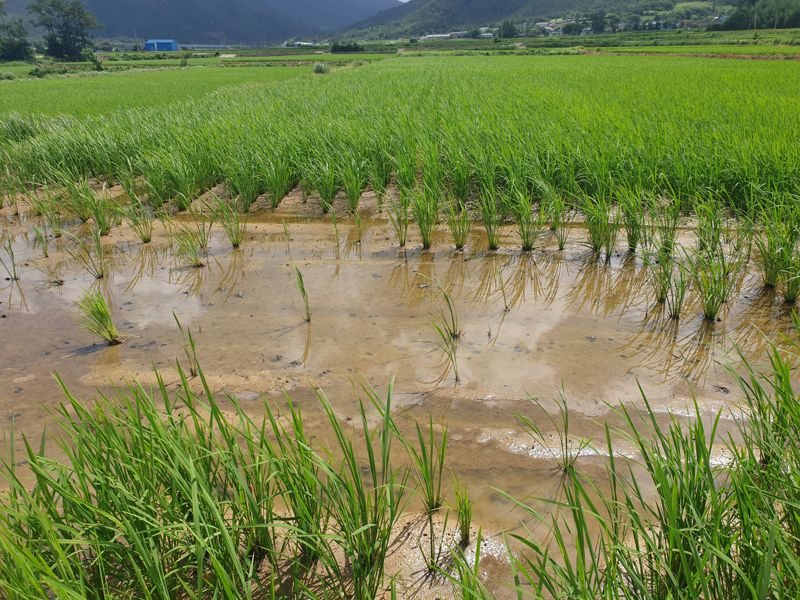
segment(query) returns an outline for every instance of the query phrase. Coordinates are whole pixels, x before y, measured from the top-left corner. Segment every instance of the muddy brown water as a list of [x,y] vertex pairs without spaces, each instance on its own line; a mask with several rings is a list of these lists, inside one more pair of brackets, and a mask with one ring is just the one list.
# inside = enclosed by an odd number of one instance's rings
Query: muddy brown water
[[[696,299],[691,294],[682,320],[672,322],[655,303],[642,261],[621,251],[607,265],[590,258],[580,226],[573,230],[563,253],[547,235],[532,254],[520,253],[512,226],[504,229],[499,252],[487,252],[483,231],[476,225],[465,251],[455,252],[442,225],[430,251],[422,251],[412,223],[407,248],[399,249],[388,219],[368,207],[360,220],[338,218],[338,238],[331,220],[291,196],[278,210],[253,213],[243,248],[233,251],[216,226],[206,267],[189,269],[174,259],[165,229],[157,223],[153,242],[143,246],[127,226],[118,227],[104,240],[111,257],[109,278],[98,282],[62,250],[66,240],[50,240],[50,258],[44,258],[29,232],[36,219],[0,211],[3,232],[12,239],[21,280],[0,279],[0,449],[8,457],[11,439],[55,431],[52,411],[63,399],[52,374],[57,373],[78,397],[89,399],[135,378],[152,385],[157,367],[171,386],[177,383],[175,359],[184,357],[184,343],[172,313],[196,338],[200,362],[214,390],[230,394],[257,417],[265,401],[280,405],[286,392],[302,407],[312,429],[324,438],[325,424],[314,393],[317,387],[327,395],[342,420],[357,429],[359,386],[373,385],[382,395],[394,377],[394,412],[403,428],[432,416],[436,425],[449,427],[448,465],[467,485],[475,504],[475,519],[486,531],[521,530],[521,516],[499,490],[546,508],[537,498],[554,496],[559,486],[556,399],[562,393],[569,409],[571,435],[592,441],[577,464],[585,471],[601,478],[605,463],[604,425],[623,426],[615,407],[643,408],[640,385],[661,420],[692,417],[695,401],[704,420],[722,410],[722,435],[735,431],[739,391],[729,369],[741,369],[738,351],[757,365],[766,359],[767,339],[785,345],[794,336],[787,310],[779,299],[763,291],[754,265],[749,267],[719,323],[705,323]],[[126,339],[121,346],[105,347],[80,326],[73,303],[91,286],[99,286],[111,300],[114,320]],[[463,333],[456,352],[460,383],[442,352],[432,323],[444,306],[442,288],[453,296]],[[294,279],[294,266],[303,272],[313,314],[308,324]],[[530,416],[544,431],[550,443],[533,440],[518,423],[519,414]],[[636,460],[634,444],[617,434],[614,451]]]

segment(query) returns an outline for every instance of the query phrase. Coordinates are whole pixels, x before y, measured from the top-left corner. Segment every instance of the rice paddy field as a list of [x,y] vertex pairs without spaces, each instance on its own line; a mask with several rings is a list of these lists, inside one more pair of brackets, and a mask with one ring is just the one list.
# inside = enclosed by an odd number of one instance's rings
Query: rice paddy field
[[[597,55],[400,57],[328,69],[210,67],[13,83],[44,91],[0,100],[0,453],[0,591],[8,598],[796,598],[800,593],[800,402],[796,393],[800,282],[800,72],[795,61]],[[159,83],[178,89],[169,103],[143,101]],[[254,84],[239,71],[275,77]]]

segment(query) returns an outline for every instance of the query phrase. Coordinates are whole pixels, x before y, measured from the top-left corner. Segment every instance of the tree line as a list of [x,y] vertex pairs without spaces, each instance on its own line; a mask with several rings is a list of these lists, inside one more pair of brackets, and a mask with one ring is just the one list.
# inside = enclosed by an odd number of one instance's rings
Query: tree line
[[[95,16],[83,4],[80,0],[32,0],[27,9],[30,16],[32,25],[44,31],[44,51],[46,55],[60,60],[75,61],[85,58],[86,52],[91,52],[92,45],[90,31],[101,27]],[[20,18],[8,18],[5,13],[4,0],[0,0],[0,60],[30,60],[34,58],[35,48],[28,38],[28,34],[24,21]]]

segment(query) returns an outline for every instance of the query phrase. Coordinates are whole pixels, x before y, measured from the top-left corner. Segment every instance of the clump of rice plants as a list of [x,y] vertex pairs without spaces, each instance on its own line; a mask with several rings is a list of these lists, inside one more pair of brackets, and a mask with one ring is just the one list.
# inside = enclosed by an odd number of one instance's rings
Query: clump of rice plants
[[108,267],[105,250],[99,231],[93,227],[89,241],[68,233],[66,235],[76,243],[78,248],[66,247],[65,251],[88,272],[97,279],[102,279],[106,276]]
[[339,532],[337,539],[347,559],[348,571],[343,570],[329,552],[323,568],[338,581],[346,581],[341,589],[353,588],[347,595],[357,600],[374,600],[384,583],[385,563],[389,551],[393,528],[404,509],[408,477],[407,472],[399,476],[392,467],[391,457],[392,441],[400,435],[391,414],[392,383],[390,383],[386,400],[382,401],[372,389],[364,389],[369,401],[378,411],[382,419],[374,434],[370,429],[363,403],[359,403],[364,447],[366,451],[366,478],[369,483],[365,483],[363,463],[357,456],[352,443],[344,433],[330,403],[320,392],[320,399],[336,438],[338,448],[343,457],[341,468],[334,472],[329,469],[330,484],[326,489],[326,498],[331,506],[332,516]]
[[315,162],[312,168],[311,175],[314,188],[320,199],[323,214],[327,214],[331,210],[333,201],[338,191],[338,185],[334,163],[329,160],[320,159]]
[[776,288],[786,272],[795,253],[800,236],[800,222],[798,210],[794,207],[780,203],[776,199],[776,204],[764,208],[761,212],[762,230],[754,235],[754,241],[757,248],[764,286],[768,288]]
[[609,263],[615,248],[619,228],[619,224],[616,217],[613,213],[611,202],[606,198],[594,198],[584,195],[581,199],[581,208],[585,216],[589,245],[593,253],[598,257],[605,254],[605,262]]
[[439,215],[438,198],[434,190],[424,186],[422,189],[417,189],[412,192],[413,199],[411,208],[419,229],[423,244],[423,248],[427,250],[431,247],[432,236],[435,227],[438,222]]
[[535,242],[539,235],[544,223],[545,214],[540,211],[535,216],[532,199],[526,189],[521,184],[512,186],[512,198],[510,199],[511,209],[521,241],[521,247],[523,252],[529,252],[533,250]]
[[358,211],[360,199],[368,180],[367,164],[361,158],[354,153],[349,153],[344,159],[343,165],[340,170],[341,183],[347,198],[350,213],[355,215]]
[[733,289],[736,284],[736,276],[743,266],[743,262],[736,256],[728,256],[724,249],[719,248],[715,251],[709,252],[699,252],[688,260],[691,267],[694,287],[699,295],[705,319],[709,321],[715,321],[724,305],[728,302]]
[[64,184],[68,192],[68,205],[73,213],[85,222],[92,220],[101,237],[107,236],[113,227],[118,226],[121,221],[121,216],[119,206],[109,200],[95,194],[86,180],[75,183],[68,180]]
[[677,263],[671,278],[666,299],[667,314],[671,319],[676,320],[680,318],[688,289],[689,279],[686,268],[682,263]]
[[369,181],[369,185],[376,194],[379,208],[382,208],[391,178],[392,172],[392,162],[391,157],[387,149],[383,147],[382,142],[379,140],[375,142],[378,147],[373,150],[370,155],[367,162],[367,169]]
[[93,334],[102,339],[110,346],[117,345],[122,343],[122,338],[111,318],[111,312],[108,303],[102,293],[98,291],[90,291],[85,293],[81,299],[75,303],[80,312],[80,319],[82,324]]
[[619,206],[623,219],[623,226],[625,230],[629,252],[635,252],[642,238],[644,229],[646,225],[645,220],[646,213],[640,190],[635,189],[631,190],[626,189],[620,192],[619,201]]
[[309,300],[302,273],[298,267],[294,267],[295,277],[295,282],[304,304],[305,312],[305,321],[309,323],[311,322],[311,312]]
[[[267,189],[269,193],[271,208],[276,209],[285,196],[289,193],[296,183],[296,178],[291,161],[287,157],[273,156],[271,160],[267,163],[264,175]],[[246,213],[249,212],[251,203],[243,203],[242,207],[242,211]]]
[[399,197],[388,206],[389,219],[397,235],[400,248],[405,247],[407,240],[408,228],[410,217],[412,200],[412,196],[409,191],[401,189]]
[[211,230],[213,226],[213,214],[208,218],[202,214],[192,212],[191,216],[193,222],[182,223],[177,226],[173,237],[175,255],[192,267],[197,268],[203,267],[209,252]]
[[[473,509],[472,503],[468,491],[465,486],[456,480],[453,486],[456,503],[457,523],[459,534],[459,543],[462,548],[466,548],[470,544]],[[480,545],[480,541],[478,541],[478,548]]]
[[462,250],[466,244],[472,224],[472,220],[466,207],[458,200],[454,198],[448,203],[447,210],[447,224],[451,234],[456,250]]
[[239,248],[244,240],[247,226],[247,217],[239,212],[238,207],[235,203],[231,204],[227,203],[217,196],[214,196],[215,204],[212,208],[214,217],[214,221],[220,223],[229,242],[234,249]]
[[499,246],[499,229],[502,223],[502,215],[498,201],[497,194],[493,181],[483,183],[480,195],[479,202],[482,221],[487,236],[488,248],[491,251],[497,250]]
[[648,224],[643,231],[642,241],[654,252],[668,256],[672,256],[676,245],[677,235],[681,222],[681,206],[679,201],[675,199],[666,199],[661,197],[651,196],[647,201]]
[[131,228],[135,231],[142,243],[147,244],[152,240],[153,226],[153,215],[151,209],[141,202],[137,200],[132,202],[125,208],[124,213],[126,219]]

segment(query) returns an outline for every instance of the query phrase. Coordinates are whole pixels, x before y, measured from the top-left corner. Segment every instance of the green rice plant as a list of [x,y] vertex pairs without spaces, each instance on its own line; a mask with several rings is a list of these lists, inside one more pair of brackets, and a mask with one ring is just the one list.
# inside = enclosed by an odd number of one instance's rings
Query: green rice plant
[[570,228],[574,214],[567,206],[564,198],[558,194],[551,198],[546,210],[550,220],[550,228],[554,233],[557,243],[559,251],[564,251],[569,236]]
[[687,257],[691,269],[694,286],[699,295],[705,319],[709,321],[715,321],[724,304],[729,300],[736,281],[736,276],[743,266],[743,262],[737,256],[727,256],[726,252],[720,250],[712,253],[698,253],[693,257]]
[[108,235],[113,227],[119,226],[121,219],[121,212],[119,206],[113,202],[96,194],[85,179],[76,183],[66,180],[65,185],[68,192],[68,205],[71,212],[77,216],[84,222],[92,220],[95,227],[103,237]]
[[107,342],[110,347],[122,343],[122,338],[112,320],[109,306],[104,296],[98,291],[87,291],[79,301],[75,302],[75,306],[79,309],[81,322],[91,333]]
[[92,218],[97,200],[93,191],[86,180],[81,180],[77,183],[67,178],[63,183],[67,193],[65,197],[65,204],[70,212],[83,222],[87,222]]
[[208,256],[208,247],[201,232],[204,228],[202,225],[194,227],[190,225],[181,225],[175,232],[173,236],[173,252],[175,256],[186,263],[191,267],[196,268],[200,268],[205,265],[205,261]]
[[363,402],[360,403],[361,428],[363,432],[362,446],[366,452],[366,469],[354,450],[353,444],[345,435],[330,403],[320,391],[318,394],[337,442],[337,449],[343,458],[341,467],[337,470],[327,469],[330,485],[326,486],[326,493],[338,531],[335,537],[345,556],[350,572],[343,572],[335,560],[328,558],[324,569],[338,580],[346,580],[349,584],[342,588],[343,595],[356,600],[374,600],[384,583],[384,571],[394,527],[403,510],[408,473],[398,476],[391,464],[392,441],[398,436],[398,428],[391,416],[393,384],[390,383],[385,402],[381,400],[373,390],[364,388],[370,402],[379,412],[382,420],[374,433],[370,430]]
[[469,199],[471,194],[472,182],[472,168],[468,158],[462,149],[454,146],[448,148],[447,171],[448,183],[450,191],[454,198],[464,207]]
[[153,224],[153,215],[151,209],[140,201],[136,200],[131,202],[124,210],[124,214],[127,221],[130,226],[136,233],[142,243],[147,244],[152,240]]
[[0,255],[0,264],[8,274],[8,278],[12,281],[19,281],[19,275],[17,269],[13,247],[12,238],[6,238],[1,246],[5,251],[7,255],[7,259],[3,259]]
[[212,208],[213,220],[221,225],[228,241],[234,249],[239,248],[244,240],[247,226],[247,219],[246,214],[240,214],[237,204],[227,203],[220,198],[214,195],[215,204]]
[[676,245],[677,235],[681,222],[680,202],[675,199],[669,199],[653,196],[646,200],[649,223],[643,231],[644,235],[642,240],[652,251],[672,257]]
[[466,244],[472,224],[472,220],[466,207],[460,203],[457,199],[453,198],[447,205],[447,224],[451,234],[456,250],[462,250]]
[[45,220],[46,225],[50,230],[54,238],[61,238],[64,227],[64,216],[62,212],[61,204],[58,196],[46,190],[47,201],[42,208],[43,212],[42,214]]
[[338,191],[338,184],[334,165],[332,161],[320,160],[315,163],[311,174],[313,186],[320,198],[323,215],[331,211],[333,201]]
[[322,537],[329,528],[330,508],[326,502],[326,467],[311,447],[300,411],[288,400],[288,427],[283,425],[270,408],[266,407],[267,415],[275,442],[267,446],[271,473],[278,496],[289,509],[291,529],[287,531],[299,547],[300,557],[298,567],[306,571],[313,568],[321,558],[330,561],[330,557],[326,557],[327,548]]
[[[282,200],[293,188],[296,185],[297,179],[293,169],[292,163],[287,157],[274,156],[266,165],[264,174],[266,186],[269,193],[271,206],[275,210]],[[250,206],[245,203],[242,207],[243,212],[249,212]]]
[[696,230],[698,242],[698,248],[700,252],[715,252],[722,241],[725,233],[724,227],[725,223],[726,211],[724,204],[718,197],[708,192],[694,203],[694,208],[697,218],[697,226]]
[[450,294],[446,289],[442,289],[442,295],[444,302],[444,307],[435,315],[433,326],[439,340],[438,348],[442,351],[445,369],[441,379],[443,380],[452,368],[455,384],[460,383],[457,354],[459,341],[463,332],[456,307]]
[[200,370],[200,366],[197,354],[197,346],[194,338],[189,328],[185,329],[178,318],[176,313],[173,310],[173,316],[184,343],[183,344],[184,353],[189,363],[189,373],[192,378],[197,377]]
[[354,153],[350,153],[344,158],[344,162],[340,170],[341,184],[347,197],[349,209],[351,214],[356,214],[358,211],[359,202],[364,189],[368,181],[367,163]]
[[438,198],[434,190],[426,187],[422,189],[416,189],[410,194],[412,195],[411,208],[419,229],[423,244],[423,248],[427,250],[431,248],[432,235],[439,218]]
[[454,590],[454,597],[460,600],[491,600],[495,597],[488,590],[482,579],[480,568],[481,562],[481,551],[483,539],[481,530],[479,531],[476,540],[476,549],[472,565],[462,549],[458,549],[453,553],[451,570],[440,570],[441,575],[452,583]]
[[668,317],[674,320],[679,319],[682,313],[689,282],[689,276],[685,266],[681,263],[677,263],[672,275],[670,279],[670,283],[666,299],[666,306]]
[[630,190],[625,189],[619,192],[618,204],[623,217],[623,226],[625,230],[628,244],[628,248],[630,252],[635,252],[642,238],[643,232],[646,225],[645,219],[646,217],[645,208],[640,190],[634,189]]
[[512,197],[510,200],[512,213],[517,227],[517,231],[520,237],[523,252],[529,252],[533,250],[535,242],[539,236],[541,230],[544,225],[545,213],[539,211],[537,215],[534,215],[534,207],[530,196],[526,190],[521,186],[513,186],[511,191]]
[[65,232],[68,237],[77,244],[77,248],[65,247],[65,251],[77,262],[83,266],[87,272],[97,279],[103,279],[107,274],[108,269],[105,249],[102,243],[102,239],[98,230],[93,228],[91,234],[90,240],[87,241],[72,234]]
[[787,304],[795,304],[800,296],[800,257],[795,249],[785,261],[785,267],[781,274],[782,293],[784,300]]
[[379,208],[382,207],[392,175],[392,161],[388,150],[382,147],[380,141],[376,143],[380,146],[371,153],[367,162],[367,169],[369,181],[369,185],[376,194]]
[[[472,502],[465,486],[455,480],[453,486],[456,502],[457,524],[459,535],[459,544],[463,549],[469,545],[471,537],[471,528],[473,512]],[[477,545],[479,553],[480,541],[480,534],[479,532]]]
[[412,200],[412,193],[404,189],[401,189],[399,196],[396,200],[389,205],[388,210],[389,219],[397,235],[400,247],[405,247],[407,239]]
[[492,183],[484,183],[481,190],[479,202],[482,221],[487,237],[489,251],[497,250],[499,246],[499,229],[502,223],[502,214],[498,202],[497,193]]
[[[226,190],[229,196],[238,198],[243,210],[248,212],[255,201],[269,188],[268,179],[276,175],[274,163],[263,160],[257,150],[237,148],[225,162],[223,169],[223,176]],[[273,186],[278,184],[273,178]],[[274,203],[274,193],[271,198]]]
[[653,287],[656,303],[663,304],[668,300],[673,280],[673,274],[675,262],[672,256],[664,254],[653,254],[649,250],[645,252],[645,258],[647,265],[649,278]]
[[[417,422],[416,427],[417,445],[401,438],[409,457],[412,467],[412,475],[422,496],[428,528],[429,554],[423,556],[430,572],[436,571],[438,567],[438,560],[441,555],[441,547],[437,548],[434,520],[434,514],[442,508],[445,498],[443,488],[443,479],[447,446],[448,430],[446,426],[442,429],[440,439],[436,441],[435,430],[432,417],[430,415],[427,431],[423,433]],[[446,520],[443,531],[446,531]]]
[[754,235],[754,242],[757,248],[764,285],[768,288],[776,288],[797,246],[800,233],[796,209],[779,205],[766,208],[762,211],[761,218],[763,222],[763,228],[758,234]]
[[295,282],[302,298],[304,303],[305,311],[305,321],[310,324],[311,320],[311,313],[308,296],[304,283],[303,275],[299,269],[300,268],[294,267],[295,275]]
[[401,194],[411,191],[417,184],[417,158],[416,151],[411,148],[403,148],[395,158],[395,175],[397,185]]
[[585,215],[588,238],[588,243],[594,255],[598,257],[605,254],[605,262],[609,263],[615,248],[619,228],[619,224],[612,212],[612,204],[605,198],[594,198],[584,195],[580,201],[581,209]]

